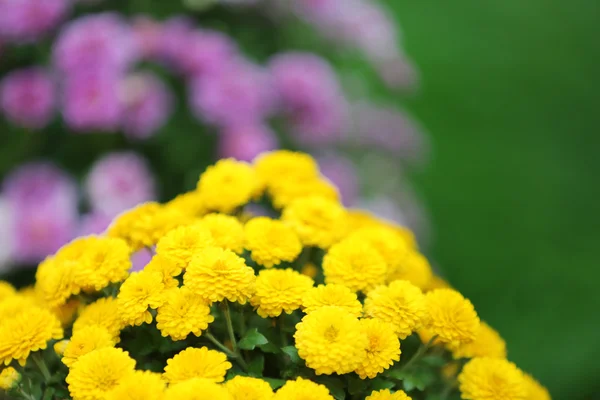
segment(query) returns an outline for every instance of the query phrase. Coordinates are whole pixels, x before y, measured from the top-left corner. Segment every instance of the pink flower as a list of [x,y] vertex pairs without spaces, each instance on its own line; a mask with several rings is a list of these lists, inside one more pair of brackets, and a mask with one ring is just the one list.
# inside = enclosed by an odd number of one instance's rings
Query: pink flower
[[66,0],[0,0],[0,37],[8,41],[17,42],[27,42],[36,40],[56,27],[65,16],[69,10],[70,6],[70,1]]
[[194,22],[186,17],[177,16],[169,19],[162,24],[159,41],[157,50],[159,58],[169,66],[176,69],[180,72],[180,60],[185,58],[188,51],[186,44],[188,39],[194,32]]
[[229,127],[220,132],[218,153],[220,158],[228,158],[232,157],[244,161],[250,161],[260,153],[276,149],[278,141],[276,135],[267,126],[250,124],[244,124],[242,125]]
[[237,50],[235,45],[230,38],[220,32],[209,30],[197,30],[192,33],[187,35],[183,44],[184,51],[180,52],[175,62],[180,70],[186,75],[198,77],[216,73],[234,61],[237,55]]
[[52,118],[55,111],[55,89],[54,84],[49,74],[40,68],[31,68],[15,71],[7,75],[3,80],[0,87],[0,105],[7,119],[13,124],[32,129],[40,129],[46,126]]
[[316,158],[317,160],[322,174],[332,182],[338,189],[345,205],[351,205],[358,199],[359,190],[358,173],[355,166],[350,159],[334,154],[327,154]]
[[134,18],[132,22],[132,32],[140,57],[144,59],[153,60],[158,59],[161,51],[161,43],[163,36],[163,28],[160,23],[144,15],[139,15]]
[[81,236],[96,235],[103,234],[109,226],[112,220],[109,216],[99,212],[95,212],[82,216],[79,225],[78,232],[77,236]]

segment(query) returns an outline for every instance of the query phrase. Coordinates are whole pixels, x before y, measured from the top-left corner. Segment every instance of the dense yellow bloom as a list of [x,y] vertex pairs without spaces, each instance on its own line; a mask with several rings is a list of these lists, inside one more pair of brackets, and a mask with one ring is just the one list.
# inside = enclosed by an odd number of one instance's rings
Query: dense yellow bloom
[[259,194],[262,186],[258,176],[254,170],[249,164],[231,159],[222,159],[212,166],[209,166],[201,176],[198,182],[198,190],[203,199],[204,203],[208,210],[217,211],[227,213],[233,212],[237,208],[249,202],[251,199]]
[[121,380],[118,384],[105,398],[107,400],[163,400],[166,383],[162,379],[160,374],[155,373],[148,371],[135,371],[134,373],[127,376]]
[[201,250],[214,245],[214,240],[209,230],[204,227],[193,225],[195,226],[182,226],[172,230],[159,240],[156,249],[157,254],[168,259],[176,264],[180,268],[186,269],[193,257]]
[[293,203],[294,201],[307,196],[319,196],[336,202],[340,202],[340,196],[337,188],[328,181],[318,177],[314,177],[299,179],[293,179],[287,178],[272,183],[269,187],[269,192],[273,206],[277,209],[281,209]]
[[110,347],[95,350],[81,357],[71,368],[66,378],[70,394],[74,400],[104,400],[106,395],[118,386],[120,381],[134,374],[135,360],[129,357],[129,354],[121,349]]
[[196,223],[193,225],[204,227],[211,233],[215,245],[232,251],[239,254],[243,253],[244,247],[244,228],[237,218],[223,214],[208,214]]
[[524,374],[512,363],[506,360],[487,358],[474,358],[464,366],[462,372],[458,375],[459,388],[463,399],[470,400],[523,400],[527,399],[527,388]]
[[3,321],[14,316],[19,313],[23,310],[32,307],[40,306],[39,305],[35,298],[24,296],[20,294],[16,294],[8,297],[0,301],[0,321]]
[[110,333],[113,338],[118,338],[121,330],[124,326],[119,313],[118,304],[116,299],[111,297],[97,299],[97,301],[85,307],[76,320],[73,325],[73,331],[74,333],[88,326],[100,326],[105,328]]
[[14,287],[9,283],[5,281],[0,280],[0,301],[6,298],[15,294],[16,294],[16,291]]
[[128,279],[121,285],[117,299],[118,309],[124,324],[129,325],[140,325],[145,322],[149,324],[152,320],[152,316],[147,308],[155,309],[164,304],[164,284],[160,273],[152,271],[142,271],[140,272],[132,273]]
[[179,195],[165,204],[165,208],[173,209],[189,218],[194,218],[202,216],[206,213],[206,207],[204,204],[202,197],[198,191],[191,191]]
[[356,317],[360,317],[362,314],[362,304],[358,300],[356,294],[347,287],[343,285],[333,284],[327,284],[312,288],[305,293],[302,299],[302,303],[303,311],[308,314],[325,306],[336,306],[345,310]]
[[456,358],[470,358],[479,357],[502,358],[506,358],[506,343],[496,331],[484,322],[481,322],[476,334],[475,340],[473,342],[460,344],[458,347],[452,349],[453,355]]
[[291,180],[296,181],[301,179],[318,177],[319,173],[317,164],[313,158],[308,154],[284,150],[283,149],[259,155],[254,161],[255,170],[260,179],[269,187],[283,180]]
[[192,259],[184,275],[184,284],[195,293],[212,302],[227,300],[244,304],[254,292],[256,279],[253,269],[247,266],[242,258],[231,251],[215,247],[211,247],[202,250]]
[[115,343],[113,336],[103,327],[96,325],[92,325],[81,328],[73,334],[64,351],[62,362],[69,367],[70,367],[82,356],[89,353],[93,350],[108,347],[114,347]]
[[298,377],[296,380],[288,380],[276,393],[274,397],[275,400],[334,400],[326,386]]
[[198,378],[194,378],[172,385],[166,390],[164,400],[233,400],[232,397],[224,386],[217,384],[210,380]]
[[30,353],[47,348],[47,342],[53,339],[61,339],[63,336],[63,330],[60,322],[57,317],[48,310],[37,307],[28,307],[23,309],[15,315],[9,318],[3,319],[0,328],[0,364],[9,365],[12,360],[18,361],[20,365],[24,366]]
[[[80,300],[76,298],[73,298],[65,304],[59,307],[54,309],[50,309],[56,316],[60,321],[64,328],[65,327],[69,326],[73,321],[77,312],[81,309],[82,306]],[[42,303],[38,301],[38,305]]]
[[365,315],[382,320],[391,324],[400,339],[404,339],[421,326],[427,315],[427,310],[425,298],[420,289],[409,282],[400,280],[392,282],[389,286],[380,286],[368,293],[364,306]]
[[524,374],[525,383],[528,394],[526,398],[528,400],[551,400],[551,397],[547,389],[543,386],[529,374]]
[[161,332],[164,337],[170,336],[174,340],[184,340],[191,332],[196,336],[200,336],[202,331],[208,329],[208,324],[214,321],[214,317],[210,313],[210,308],[206,300],[191,291],[186,287],[172,288],[165,293],[165,303],[158,308],[156,317],[157,327]]
[[35,290],[46,305],[51,308],[57,308],[65,304],[72,295],[80,294],[81,288],[78,283],[81,281],[80,273],[82,272],[78,270],[76,263],[66,262],[59,262],[53,257],[48,257],[39,265],[36,274]]
[[367,396],[365,400],[412,400],[404,391],[400,390],[393,393],[389,390],[385,389],[386,390],[374,391],[368,396]]
[[56,354],[60,356],[62,356],[64,353],[70,341],[65,339],[66,340],[61,340],[56,342],[53,346],[53,348]]
[[241,376],[237,376],[225,383],[225,386],[233,398],[233,400],[270,400],[274,398],[274,393],[269,383],[261,379]]
[[432,275],[432,276],[427,285],[424,289],[424,291],[429,291],[437,289],[446,288],[451,288],[450,284],[446,281],[440,277],[436,275]]
[[182,272],[182,268],[178,266],[176,261],[170,258],[157,254],[153,256],[149,263],[144,267],[144,271],[149,272],[156,272],[160,274],[165,288],[166,289],[174,288],[179,286],[179,281],[175,277],[179,276]]
[[368,344],[366,350],[366,357],[361,364],[355,371],[361,379],[374,378],[380,373],[392,366],[394,362],[399,361],[401,352],[400,347],[400,342],[392,326],[387,323],[377,319],[364,319],[360,321],[361,327],[365,333],[368,339]]
[[455,345],[472,342],[476,337],[480,324],[477,314],[471,302],[463,297],[459,292],[451,289],[437,289],[427,293],[426,296],[427,307],[430,318],[428,328],[433,334],[438,336],[441,341]]
[[428,288],[433,275],[430,264],[426,258],[416,250],[409,250],[407,254],[399,264],[389,272],[387,280],[389,282],[396,280],[407,280],[423,290]]
[[227,357],[224,353],[214,350],[210,350],[206,347],[198,348],[193,348],[189,347],[176,355],[172,358],[167,360],[167,365],[164,369],[164,378],[171,384],[182,382],[194,378],[200,378],[207,379],[216,383],[223,382],[227,371],[232,367],[231,363],[227,361]]
[[390,273],[398,268],[410,252],[411,248],[401,235],[389,228],[384,226],[370,226],[358,230],[352,233],[351,237],[355,238],[360,241],[363,241],[371,245],[383,258],[388,266]]
[[346,214],[344,208],[337,202],[323,197],[315,196],[310,196],[298,199],[285,208],[282,215],[282,220],[288,223],[295,230],[303,244],[309,246],[315,246],[327,249],[340,240],[346,233]]
[[314,283],[312,279],[291,269],[271,269],[260,271],[256,283],[256,290],[254,295],[251,299],[251,304],[257,309],[257,313],[263,318],[270,317],[277,317],[283,312],[290,314],[295,310],[301,308],[303,295],[312,287]]
[[0,372],[0,390],[5,390],[7,391],[17,384],[20,379],[20,374],[12,367],[7,367]]
[[387,275],[387,265],[383,258],[370,244],[365,241],[355,237],[350,237],[332,246],[323,259],[323,272],[325,276],[325,282],[329,284],[341,284],[346,286],[355,291],[361,291],[366,292],[375,287],[384,283]]
[[295,260],[302,251],[302,245],[298,236],[292,228],[283,222],[265,217],[257,217],[252,219],[245,225],[246,247],[251,253],[252,259],[262,266],[269,268],[279,264],[283,261],[291,262]]
[[317,375],[334,373],[341,374],[349,373],[355,370],[365,361],[368,338],[357,318],[344,310],[333,306],[328,306],[315,311],[307,315],[296,325],[295,342],[300,357],[305,360],[308,367],[314,369]]

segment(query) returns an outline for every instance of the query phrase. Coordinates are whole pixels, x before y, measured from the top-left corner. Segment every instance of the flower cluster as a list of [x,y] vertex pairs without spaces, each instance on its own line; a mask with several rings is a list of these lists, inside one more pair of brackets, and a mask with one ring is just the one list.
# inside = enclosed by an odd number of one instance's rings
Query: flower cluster
[[[0,341],[1,387],[17,398],[72,398],[76,400],[126,399],[215,399],[222,400],[261,399],[414,399],[458,393],[466,400],[549,400],[548,391],[506,359],[506,345],[498,333],[480,320],[471,302],[434,275],[409,230],[342,205],[333,186],[321,176],[316,161],[304,154],[280,151],[260,155],[252,164],[231,160],[221,160],[201,175],[196,189],[164,204],[146,203],[117,216],[105,234],[82,237],[71,241],[39,265],[34,287],[18,291],[4,283],[0,284]],[[140,272],[130,272],[132,253],[142,248],[154,256]],[[250,206],[257,203],[268,209],[270,217],[253,215]],[[284,187],[295,184],[303,189],[290,191]]]

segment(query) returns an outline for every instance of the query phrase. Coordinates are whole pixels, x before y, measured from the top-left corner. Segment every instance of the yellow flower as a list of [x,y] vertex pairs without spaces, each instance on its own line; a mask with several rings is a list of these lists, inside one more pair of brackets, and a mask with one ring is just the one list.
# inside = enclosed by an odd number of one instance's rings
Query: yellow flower
[[20,379],[20,374],[12,367],[7,367],[0,372],[0,390],[3,390],[7,391],[17,384]]
[[68,384],[68,388],[73,400],[104,400],[107,394],[117,387],[120,381],[134,374],[135,360],[129,357],[129,354],[121,349],[112,347],[107,347],[98,349],[80,357],[70,370],[66,378]]
[[356,317],[360,317],[362,314],[362,304],[358,301],[356,293],[355,293],[345,286],[336,284],[329,284],[327,285],[321,285],[312,288],[305,293],[302,300],[303,311],[308,314],[325,306],[336,306],[345,310]]
[[334,400],[326,386],[298,377],[296,380],[288,380],[276,393],[273,400]]
[[528,395],[526,398],[528,400],[551,400],[551,397],[547,389],[543,386],[529,374],[524,374],[525,383]]
[[232,397],[224,386],[217,384],[210,380],[198,378],[194,378],[179,383],[170,385],[168,389],[166,390],[164,400],[233,400]]
[[411,249],[408,243],[398,233],[391,229],[384,226],[370,226],[358,230],[350,235],[359,241],[363,241],[371,245],[381,255],[388,266],[390,273],[399,267]]
[[61,340],[56,342],[53,346],[53,348],[56,354],[60,356],[62,356],[64,353],[70,341],[65,339],[66,340]]
[[317,196],[310,196],[298,199],[285,208],[282,215],[282,220],[288,223],[295,230],[303,244],[307,246],[315,246],[327,249],[340,240],[346,234],[346,223],[345,219],[346,215],[344,208],[337,202],[329,199]]
[[30,353],[47,348],[48,341],[55,339],[61,339],[63,336],[63,331],[59,320],[48,310],[37,307],[28,307],[23,309],[15,315],[7,319],[3,319],[0,328],[0,364],[8,365],[13,359],[19,362],[20,365],[24,366]]
[[164,369],[164,377],[170,384],[174,384],[194,378],[201,378],[209,380],[216,383],[223,382],[227,371],[232,367],[231,363],[227,361],[227,357],[225,354],[215,350],[210,350],[206,347],[198,348],[193,348],[189,347],[171,358],[167,360],[167,365]]
[[173,209],[189,218],[193,218],[203,216],[206,212],[206,207],[204,204],[202,197],[198,191],[191,191],[179,195],[164,205],[166,208]]
[[80,276],[81,272],[77,268],[77,264],[72,262],[63,262],[58,260],[54,257],[48,257],[39,265],[36,274],[36,279],[35,290],[46,305],[51,308],[57,308],[65,304],[72,295],[80,294],[81,288],[78,283],[82,280]]
[[463,297],[459,292],[451,289],[436,289],[426,294],[427,309],[430,317],[428,329],[442,341],[454,345],[471,342],[475,339],[479,328],[480,322],[476,312],[471,302]]
[[400,390],[392,393],[387,389],[384,390],[374,391],[368,396],[367,396],[365,400],[412,400],[404,391]]
[[524,374],[512,363],[506,360],[487,358],[474,358],[466,364],[458,377],[459,387],[462,398],[468,400],[523,400],[527,399],[527,388]]
[[389,282],[396,280],[407,280],[423,290],[429,287],[429,283],[433,276],[430,264],[426,258],[416,250],[409,250],[407,254],[397,266],[389,272],[387,280]]
[[82,356],[89,353],[93,350],[108,347],[114,347],[115,343],[113,336],[103,327],[96,325],[92,325],[80,329],[73,334],[64,351],[62,362],[69,367],[70,367]]
[[301,198],[308,196],[319,196],[336,202],[340,202],[340,196],[337,188],[328,181],[318,177],[314,177],[299,179],[287,178],[273,183],[269,186],[269,192],[273,206],[277,209],[281,209]]
[[210,214],[205,216],[193,225],[206,228],[211,233],[215,245],[232,251],[239,254],[243,253],[244,247],[244,227],[235,217],[223,214]]
[[376,286],[384,283],[386,278],[387,270],[387,266],[384,260],[378,252],[368,242],[352,237],[343,240],[337,244],[333,245],[323,259],[323,272],[325,276],[325,282],[329,284],[342,284],[355,291],[360,291],[367,292]]
[[319,309],[307,315],[296,325],[295,342],[300,357],[305,360],[308,367],[314,369],[317,375],[324,374],[343,374],[352,372],[356,369],[365,361],[368,339],[357,318],[344,310],[333,306],[327,306]]
[[119,313],[118,304],[116,299],[111,297],[97,299],[97,301],[85,307],[73,324],[73,331],[74,333],[88,326],[95,326],[95,325],[103,327],[110,333],[112,337],[118,339],[121,330],[124,326]]
[[159,240],[156,250],[157,254],[170,260],[175,263],[177,267],[186,269],[194,255],[201,250],[214,245],[214,240],[209,230],[204,227],[196,226],[182,226],[168,232],[164,237]]
[[152,271],[142,271],[140,272],[132,273],[128,279],[121,285],[119,293],[117,297],[118,310],[124,324],[129,325],[140,325],[145,322],[152,323],[152,316],[147,308],[155,309],[164,304],[164,284],[160,273]]
[[454,358],[470,358],[479,357],[502,358],[506,358],[506,343],[496,331],[484,322],[481,322],[476,334],[475,340],[473,342],[460,344],[457,348],[453,348],[452,350]]
[[225,383],[225,386],[233,398],[233,400],[270,400],[274,398],[274,393],[269,383],[261,379],[241,376],[237,376]]
[[242,258],[231,251],[215,247],[210,247],[202,250],[192,259],[184,275],[184,284],[195,293],[212,302],[227,300],[244,304],[254,292],[256,278],[253,269],[247,266]]
[[404,339],[421,326],[427,315],[427,311],[425,298],[420,289],[409,282],[400,280],[392,282],[389,286],[380,286],[368,293],[364,306],[365,315],[382,320],[391,324],[400,339]]
[[25,309],[32,307],[39,307],[39,305],[35,298],[27,297],[20,294],[18,294],[5,298],[4,300],[0,300],[0,321],[3,321],[14,316],[19,313]]
[[162,379],[160,374],[155,373],[148,371],[134,371],[134,373],[127,376],[121,380],[118,384],[105,398],[107,400],[163,400],[166,383]]
[[59,307],[54,309],[50,309],[57,317],[60,321],[63,326],[66,327],[72,323],[74,319],[76,314],[81,307],[81,303],[78,298],[73,298],[65,304]]
[[174,288],[179,286],[179,281],[175,277],[179,276],[182,272],[182,268],[178,266],[176,261],[170,258],[157,254],[153,256],[149,263],[144,267],[144,271],[149,272],[156,272],[160,274],[165,288],[166,289]]
[[9,283],[5,281],[0,280],[0,301],[6,298],[15,294],[16,294],[16,291],[14,287]]
[[424,289],[425,292],[437,289],[446,288],[451,288],[451,287],[448,282],[445,281],[445,280],[438,276],[434,275],[432,275],[432,276],[428,283]]
[[200,336],[202,331],[208,329],[208,324],[214,321],[214,317],[210,313],[210,308],[206,300],[191,291],[186,287],[173,288],[165,293],[165,304],[159,307],[156,316],[157,327],[161,332],[164,337],[170,336],[174,340],[184,340],[191,332],[196,336]]
[[313,279],[319,274],[319,270],[315,265],[315,264],[311,262],[308,262],[302,266],[301,271],[302,274],[307,276]]
[[380,373],[392,366],[394,362],[399,361],[401,352],[400,347],[400,342],[392,326],[385,322],[375,319],[364,319],[360,321],[361,327],[365,333],[368,339],[368,344],[366,349],[367,355],[361,364],[355,371],[361,379],[374,378]]
[[308,154],[283,150],[279,150],[259,155],[254,161],[255,170],[260,179],[269,187],[272,185],[285,180],[292,180],[296,181],[301,179],[318,177],[319,173],[317,164],[313,158]]
[[254,197],[260,193],[261,185],[258,176],[254,170],[249,164],[231,159],[222,159],[212,166],[209,166],[201,176],[198,182],[198,190],[204,201],[205,206],[210,210],[227,213],[231,213],[237,208],[247,203]]
[[302,245],[297,235],[294,230],[283,222],[265,217],[252,218],[245,226],[246,247],[251,253],[251,258],[259,264],[269,268],[279,264],[283,261],[291,262],[295,260],[302,251]]
[[301,308],[303,295],[312,287],[314,283],[312,279],[291,269],[271,269],[260,271],[256,283],[256,290],[255,294],[251,299],[251,304],[257,309],[257,313],[263,318],[270,317],[277,317],[283,312],[290,314],[295,310]]

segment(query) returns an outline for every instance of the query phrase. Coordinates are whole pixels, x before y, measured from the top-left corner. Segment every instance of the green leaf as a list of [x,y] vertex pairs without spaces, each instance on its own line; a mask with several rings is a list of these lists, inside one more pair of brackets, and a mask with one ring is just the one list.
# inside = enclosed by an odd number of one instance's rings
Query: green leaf
[[269,342],[265,336],[258,332],[256,328],[252,328],[254,329],[250,329],[238,343],[239,348],[246,350],[253,350],[256,346],[263,345],[267,344]]
[[281,351],[279,347],[270,342],[263,345],[258,345],[258,346],[263,352],[268,353],[276,354],[280,352]]
[[445,365],[446,365],[447,361],[442,357],[437,355],[428,355],[423,357],[422,357],[421,361],[425,364],[435,367],[441,367]]
[[413,390],[416,386],[413,380],[408,378],[403,380],[403,385],[404,391],[409,392]]
[[264,380],[269,383],[273,390],[275,390],[279,388],[285,384],[286,382],[285,380],[270,378],[261,378]]
[[55,392],[54,388],[50,387],[48,387],[44,393],[43,399],[41,400],[52,400]]
[[314,380],[318,383],[325,385],[329,390],[331,395],[337,400],[343,400],[346,398],[345,385],[341,378],[327,377],[319,377]]
[[292,363],[296,364],[300,362],[301,360],[298,354],[298,352],[295,346],[286,346],[281,349],[283,353],[285,353],[290,359]]
[[262,377],[264,366],[264,355],[262,354],[256,354],[248,364],[248,373],[250,376],[257,377]]
[[373,390],[393,389],[396,385],[394,382],[388,380],[377,378],[372,380],[371,381],[371,389]]
[[369,382],[365,380],[360,379],[358,376],[354,375],[348,375],[348,390],[349,394],[354,396],[363,392],[369,387]]

